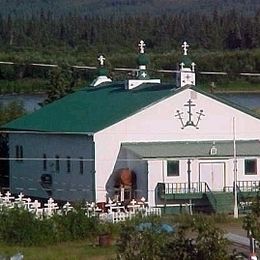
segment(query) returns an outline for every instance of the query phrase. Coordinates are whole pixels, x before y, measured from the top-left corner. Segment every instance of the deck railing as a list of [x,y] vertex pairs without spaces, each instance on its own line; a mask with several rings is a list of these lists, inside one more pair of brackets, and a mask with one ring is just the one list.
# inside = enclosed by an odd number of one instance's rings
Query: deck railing
[[163,186],[164,192],[164,194],[168,194],[185,193],[203,193],[207,192],[208,187],[207,183],[203,182],[191,182],[190,184],[186,183],[161,183],[160,186]]
[[[237,181],[237,185],[239,192],[256,192],[260,191],[260,181]],[[224,189],[225,192],[233,192],[234,190],[234,186],[225,186]]]

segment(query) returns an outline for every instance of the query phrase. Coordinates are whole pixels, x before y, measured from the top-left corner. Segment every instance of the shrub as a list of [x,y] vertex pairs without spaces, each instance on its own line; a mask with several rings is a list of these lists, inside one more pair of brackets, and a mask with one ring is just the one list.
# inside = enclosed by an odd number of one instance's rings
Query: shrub
[[52,225],[52,221],[47,219],[41,220],[37,219],[34,214],[29,212],[26,210],[19,208],[15,208],[13,209],[3,209],[0,213],[0,237],[2,241],[8,244],[17,244],[25,246],[49,244],[55,241],[55,236],[53,232]]
[[58,240],[61,241],[78,240],[90,238],[90,239],[97,234],[98,220],[94,217],[87,217],[85,214],[84,210],[80,209],[77,209],[79,210],[68,212],[68,214],[66,215],[55,215],[53,218],[54,223],[56,231],[58,236]]

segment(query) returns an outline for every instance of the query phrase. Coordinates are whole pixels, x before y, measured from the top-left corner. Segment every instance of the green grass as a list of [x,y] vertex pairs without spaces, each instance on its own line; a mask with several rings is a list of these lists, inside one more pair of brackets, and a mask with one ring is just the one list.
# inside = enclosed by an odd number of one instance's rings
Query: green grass
[[105,247],[95,246],[90,246],[88,242],[84,241],[79,241],[75,242],[71,242],[61,243],[57,245],[40,247],[29,247],[11,246],[7,246],[0,243],[0,255],[7,257],[17,254],[19,252],[24,255],[25,260],[36,260],[34,259],[41,260],[68,260],[93,259],[97,260],[106,259],[113,259],[116,254],[116,247],[114,246]]

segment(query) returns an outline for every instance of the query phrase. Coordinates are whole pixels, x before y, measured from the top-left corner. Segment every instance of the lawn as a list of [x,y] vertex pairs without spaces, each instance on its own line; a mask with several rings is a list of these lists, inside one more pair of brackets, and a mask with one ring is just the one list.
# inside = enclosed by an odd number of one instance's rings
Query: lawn
[[72,242],[61,243],[57,245],[48,246],[40,247],[31,247],[11,246],[7,246],[0,243],[0,259],[2,259],[1,256],[8,257],[15,255],[19,252],[23,254],[26,260],[59,260],[79,260],[84,259],[97,260],[114,259],[116,254],[115,255],[116,247],[114,246],[107,247],[93,246],[88,243],[90,242],[82,241],[78,241]]

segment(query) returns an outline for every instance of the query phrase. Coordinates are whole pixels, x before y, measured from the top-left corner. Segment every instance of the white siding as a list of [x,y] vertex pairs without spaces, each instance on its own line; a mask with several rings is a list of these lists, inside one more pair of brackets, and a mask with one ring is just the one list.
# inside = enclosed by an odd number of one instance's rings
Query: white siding
[[[106,192],[105,188],[109,177],[114,170],[119,152],[121,143],[126,142],[146,142],[181,141],[188,140],[192,141],[209,140],[232,140],[233,136],[232,127],[233,117],[236,117],[236,138],[241,140],[256,139],[260,139],[260,120],[238,110],[199,93],[194,93],[193,90],[187,89],[173,96],[151,106],[122,121],[99,132],[94,135],[95,147],[95,156],[97,200],[103,202],[106,198]],[[205,115],[199,123],[199,130],[192,127],[181,128],[180,120],[175,116],[177,109],[185,113],[183,115],[187,121],[187,108],[184,106],[190,98],[195,98],[191,100],[197,105],[192,112],[195,116],[197,112],[203,109]],[[153,187],[155,182],[160,180],[161,173],[159,173],[157,179],[151,179],[150,173],[157,171],[158,166],[155,162],[155,170],[151,169],[153,164],[149,165],[149,190]],[[198,171],[198,164],[195,160],[191,165],[193,173]],[[185,173],[179,177],[178,181],[186,181]],[[197,181],[197,173],[192,176],[192,181]],[[227,171],[231,170],[231,161],[227,165]],[[251,176],[243,176],[239,172],[239,177],[246,179]],[[230,176],[227,176],[227,183],[231,182]],[[253,179],[258,177],[252,176]]]

